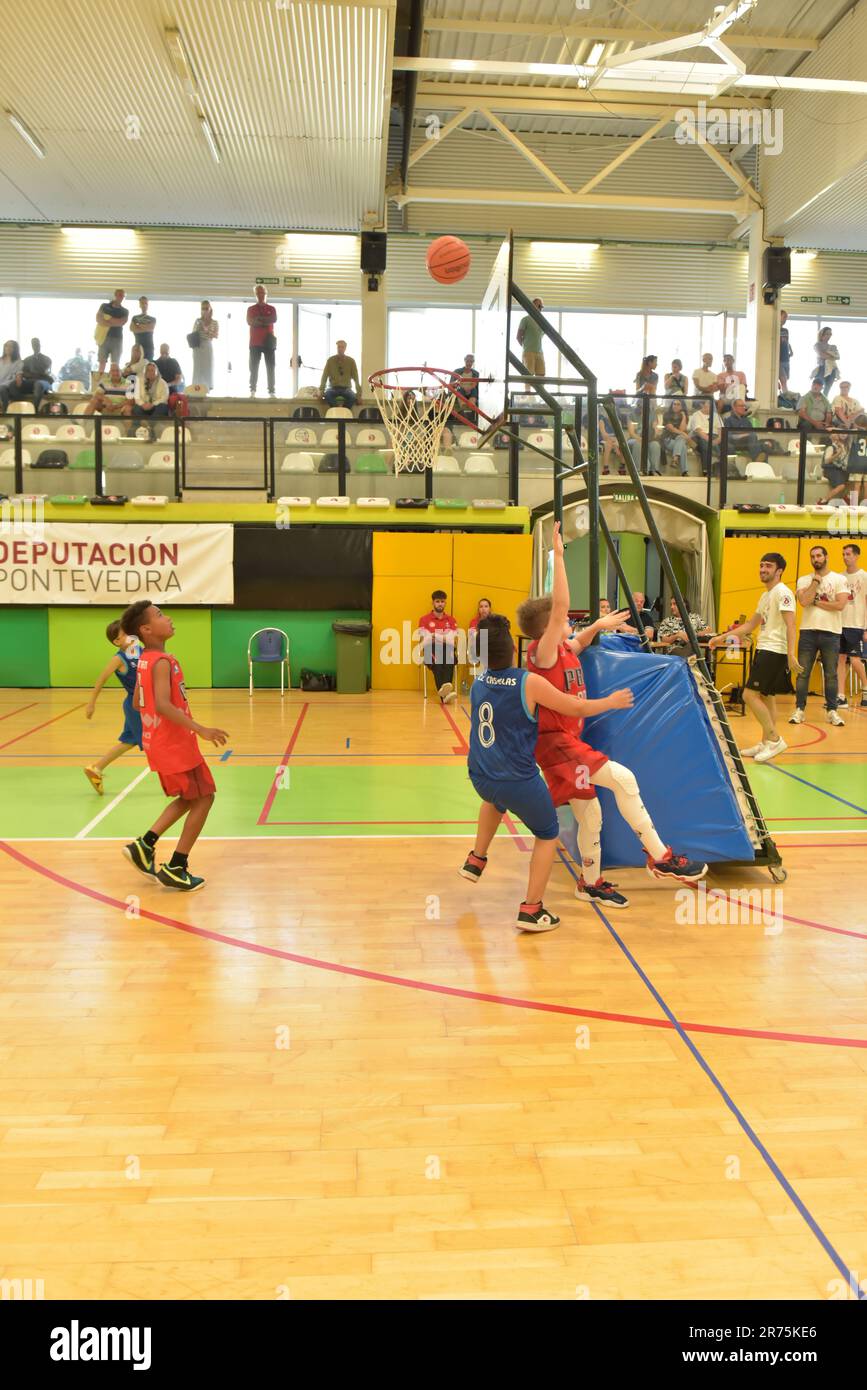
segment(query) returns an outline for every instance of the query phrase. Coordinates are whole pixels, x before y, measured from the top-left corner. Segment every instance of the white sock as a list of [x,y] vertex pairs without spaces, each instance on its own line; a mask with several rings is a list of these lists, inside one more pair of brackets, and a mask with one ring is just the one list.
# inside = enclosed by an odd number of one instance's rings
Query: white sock
[[586,883],[595,884],[601,876],[601,834],[602,818],[601,807],[598,797],[576,799],[570,800],[569,804],[576,822],[578,853],[581,865],[581,875]]
[[663,858],[668,849],[661,840],[641,799],[639,788],[634,775],[627,767],[608,760],[590,779],[594,786],[606,788],[613,793],[620,813],[637,836],[644,850],[655,860]]

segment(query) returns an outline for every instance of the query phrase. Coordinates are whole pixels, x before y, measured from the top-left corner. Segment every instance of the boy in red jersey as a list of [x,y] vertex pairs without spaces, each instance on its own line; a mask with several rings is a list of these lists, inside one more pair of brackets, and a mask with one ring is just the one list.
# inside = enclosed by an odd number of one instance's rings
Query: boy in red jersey
[[[575,817],[583,872],[576,887],[576,898],[619,908],[628,906],[626,898],[601,876],[601,811],[595,787],[602,786],[613,792],[620,813],[635,832],[647,855],[647,868],[652,877],[689,882],[705,877],[708,866],[675,854],[661,840],[642,801],[636,779],[629,769],[610,760],[583,740],[583,719],[560,715],[554,711],[540,708],[536,758],[551,792],[555,807],[569,805]],[[579,655],[598,632],[616,629],[629,616],[627,611],[609,614],[573,636],[568,620],[569,592],[559,522],[553,532],[554,573],[552,594],[523,602],[517,613],[520,630],[532,639],[528,651],[528,670],[546,678],[559,689],[585,699],[585,686]]]
[[[143,746],[149,766],[158,773],[163,791],[174,799],[146,834],[124,847],[124,853],[138,870],[169,888],[191,893],[204,886],[204,879],[190,873],[187,859],[202,829],[214,799],[215,783],[197,743],[196,734],[220,747],[229,737],[223,729],[203,727],[192,720],[183,682],[183,674],[177,660],[165,651],[165,642],[175,634],[173,621],[148,600],[140,600],[125,611],[120,622],[124,632],[139,639],[143,647],[139,660],[135,704],[142,716]],[[160,836],[183,817],[187,817],[171,859],[157,870],[154,851]]]

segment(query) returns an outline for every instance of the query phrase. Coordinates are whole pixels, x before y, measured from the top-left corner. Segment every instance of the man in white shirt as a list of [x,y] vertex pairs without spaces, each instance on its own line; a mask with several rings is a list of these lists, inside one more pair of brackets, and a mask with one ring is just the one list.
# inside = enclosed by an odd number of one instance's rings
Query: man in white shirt
[[710,352],[702,355],[702,366],[693,371],[692,377],[697,395],[712,395],[716,388],[718,373],[712,370],[713,356]]
[[809,682],[817,656],[822,660],[827,722],[841,727],[844,723],[837,710],[837,669],[842,631],[842,612],[849,600],[849,583],[843,576],[830,570],[826,547],[817,544],[809,550],[813,574],[798,578],[796,594],[803,611],[797,658],[803,668],[796,683],[796,709],[789,719],[790,724],[804,723]]
[[867,675],[863,659],[863,643],[867,638],[867,572],[860,568],[860,546],[850,542],[843,547],[843,558],[849,599],[842,613],[842,627],[840,657],[838,663],[838,706],[845,706],[847,702],[845,691],[847,658],[861,685],[861,709],[867,709]]
[[718,447],[715,441],[711,441],[709,433],[710,427],[710,400],[706,399],[701,401],[697,408],[689,417],[687,428],[689,436],[699,454],[701,460],[703,473],[707,475],[710,471],[712,462],[716,459],[718,452]]
[[776,695],[791,694],[790,671],[800,675],[802,669],[796,655],[796,607],[794,593],[781,581],[787,560],[778,552],[769,552],[760,559],[759,576],[765,588],[751,619],[711,639],[709,646],[715,648],[737,639],[748,637],[756,628],[760,629],[756,652],[743,693],[745,703],[761,727],[763,738],[754,746],[741,750],[743,756],[753,757],[756,762],[765,762],[783,752],[788,745],[776,731]]

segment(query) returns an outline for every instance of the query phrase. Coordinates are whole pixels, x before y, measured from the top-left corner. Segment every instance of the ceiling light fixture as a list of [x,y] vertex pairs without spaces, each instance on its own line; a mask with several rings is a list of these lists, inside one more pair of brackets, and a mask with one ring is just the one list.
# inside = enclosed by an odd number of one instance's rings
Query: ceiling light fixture
[[597,66],[605,50],[606,45],[602,42],[595,42],[592,47],[589,55],[586,61],[588,66]]
[[36,137],[21,119],[12,112],[7,110],[6,114],[9,122],[40,160],[45,158],[45,149]]
[[213,132],[207,119],[203,116],[199,116],[199,122],[202,132],[209,147],[213,160],[219,165],[221,162],[221,153]]

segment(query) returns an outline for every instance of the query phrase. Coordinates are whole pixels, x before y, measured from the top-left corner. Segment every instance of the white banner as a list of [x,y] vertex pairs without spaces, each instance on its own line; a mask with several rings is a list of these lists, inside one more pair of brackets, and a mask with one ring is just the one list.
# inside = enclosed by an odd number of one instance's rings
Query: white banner
[[68,523],[31,524],[23,526],[0,526],[0,604],[118,605],[122,608],[146,596],[161,605],[231,604],[233,600],[233,527],[227,524],[183,524],[149,525]]

